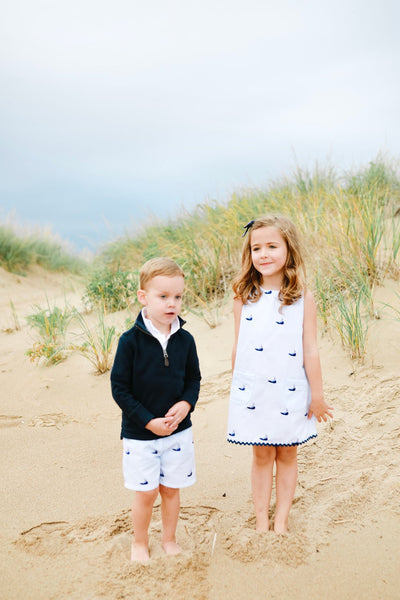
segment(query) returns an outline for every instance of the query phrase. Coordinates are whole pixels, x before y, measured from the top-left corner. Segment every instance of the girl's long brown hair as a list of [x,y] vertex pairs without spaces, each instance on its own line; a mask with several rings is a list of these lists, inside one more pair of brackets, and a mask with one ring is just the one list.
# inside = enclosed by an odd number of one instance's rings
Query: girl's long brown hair
[[253,267],[251,252],[251,232],[262,227],[273,227],[277,229],[287,245],[287,257],[284,269],[282,286],[279,295],[282,305],[290,305],[300,298],[306,287],[306,278],[305,265],[302,256],[299,238],[295,227],[291,220],[282,215],[274,214],[260,217],[254,221],[249,229],[243,244],[241,270],[233,282],[233,290],[236,298],[240,299],[243,303],[259,301],[261,294],[262,275]]

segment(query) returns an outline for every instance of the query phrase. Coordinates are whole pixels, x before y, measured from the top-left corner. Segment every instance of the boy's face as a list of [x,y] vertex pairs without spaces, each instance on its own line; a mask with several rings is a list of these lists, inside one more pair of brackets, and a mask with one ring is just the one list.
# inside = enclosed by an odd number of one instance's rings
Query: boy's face
[[170,325],[179,314],[181,309],[184,286],[184,279],[181,275],[173,276],[158,275],[147,283],[146,288],[137,292],[138,299],[142,305],[147,307],[147,316],[161,333],[168,334],[170,330]]

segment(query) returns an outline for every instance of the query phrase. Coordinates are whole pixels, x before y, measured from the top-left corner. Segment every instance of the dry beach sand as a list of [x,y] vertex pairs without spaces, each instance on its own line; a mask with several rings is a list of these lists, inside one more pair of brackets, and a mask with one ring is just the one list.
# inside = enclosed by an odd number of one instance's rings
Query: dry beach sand
[[[95,376],[89,361],[75,353],[63,363],[49,367],[33,365],[23,353],[32,345],[33,331],[26,326],[24,315],[32,313],[33,304],[46,305],[46,298],[63,308],[65,299],[79,307],[81,290],[70,278],[37,270],[24,278],[0,270],[0,373],[1,497],[0,596],[1,600],[101,600],[173,598],[177,600],[264,599],[400,599],[400,322],[384,317],[372,323],[367,360],[363,366],[353,365],[333,335],[319,335],[326,397],[334,406],[334,421],[318,426],[319,438],[299,449],[299,478],[287,536],[255,534],[249,480],[252,449],[232,446],[225,441],[230,375],[230,358],[233,330],[228,306],[221,324],[213,330],[189,313],[186,326],[196,337],[203,375],[201,395],[193,417],[197,463],[197,483],[182,492],[182,509],[177,538],[185,551],[178,557],[165,557],[160,548],[160,513],[157,505],[151,525],[151,562],[146,566],[129,563],[131,493],[123,487],[121,468],[120,413],[110,394],[109,375]],[[389,281],[377,291],[376,302],[398,303],[399,282]],[[10,298],[15,306],[23,329],[12,332]],[[126,314],[111,316],[122,331]]]

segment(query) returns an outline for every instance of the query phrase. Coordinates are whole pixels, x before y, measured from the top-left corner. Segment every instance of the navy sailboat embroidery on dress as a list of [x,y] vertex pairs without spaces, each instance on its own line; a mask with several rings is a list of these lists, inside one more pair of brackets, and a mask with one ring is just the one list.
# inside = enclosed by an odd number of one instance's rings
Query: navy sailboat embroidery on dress
[[268,382],[272,384],[276,384],[277,382],[276,378],[274,377],[270,379],[268,379]]
[[288,356],[295,357],[296,355],[296,350],[292,350],[294,351],[287,353],[290,355]]
[[260,347],[256,347],[255,350],[258,351],[263,351],[263,346],[261,345]]
[[272,294],[272,290],[268,290],[263,292],[267,295],[268,295]]
[[276,321],[276,324],[281,325],[285,324],[284,323],[284,320],[279,320],[281,321]]

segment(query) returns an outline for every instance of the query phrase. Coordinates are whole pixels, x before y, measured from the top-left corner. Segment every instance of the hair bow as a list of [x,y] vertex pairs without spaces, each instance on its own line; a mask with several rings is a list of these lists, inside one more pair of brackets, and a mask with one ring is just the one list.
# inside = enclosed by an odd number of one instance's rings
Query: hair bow
[[252,220],[249,222],[244,226],[243,227],[245,230],[243,234],[242,233],[242,237],[246,237],[245,236],[251,228],[253,225],[255,221],[253,220]]

